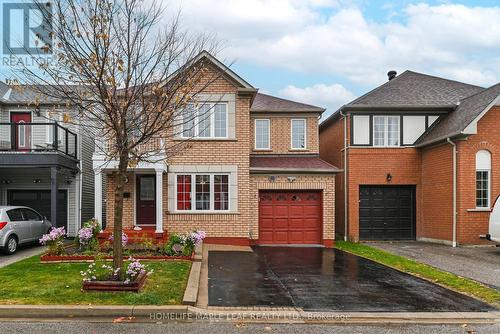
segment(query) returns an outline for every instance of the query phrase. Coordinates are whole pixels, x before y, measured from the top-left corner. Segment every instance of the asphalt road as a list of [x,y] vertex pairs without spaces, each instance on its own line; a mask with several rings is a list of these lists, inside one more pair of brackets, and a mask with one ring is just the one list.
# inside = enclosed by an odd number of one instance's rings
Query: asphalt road
[[436,334],[440,333],[453,334],[500,334],[500,324],[490,325],[395,325],[373,326],[362,326],[340,325],[342,326],[300,324],[296,325],[280,325],[220,323],[143,324],[118,324],[75,322],[53,323],[28,323],[12,322],[8,323],[2,322],[0,326],[0,333],[5,334],[99,334],[129,334],[166,334],[170,333],[213,334],[238,333],[238,334],[279,333],[316,334],[323,333],[362,334],[380,333],[389,334],[403,333],[408,334]]

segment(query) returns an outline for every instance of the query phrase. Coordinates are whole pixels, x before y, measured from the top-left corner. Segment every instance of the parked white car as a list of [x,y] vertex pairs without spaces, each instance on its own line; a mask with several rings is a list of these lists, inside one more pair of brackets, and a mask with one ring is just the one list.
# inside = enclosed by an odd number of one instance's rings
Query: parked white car
[[42,235],[48,233],[52,226],[50,222],[44,217],[34,210],[30,208],[21,206],[0,206],[0,248],[7,254],[12,254],[17,250],[18,245],[37,242]]
[[489,231],[486,237],[489,240],[496,242],[500,244],[500,196],[498,196],[493,207],[493,209],[490,215],[489,227]]

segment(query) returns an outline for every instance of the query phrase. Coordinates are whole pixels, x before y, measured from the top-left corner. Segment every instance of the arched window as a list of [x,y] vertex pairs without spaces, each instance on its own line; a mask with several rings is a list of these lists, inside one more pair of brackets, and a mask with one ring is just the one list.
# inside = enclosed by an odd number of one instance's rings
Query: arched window
[[476,208],[490,208],[490,198],[491,176],[491,153],[486,150],[481,150],[476,153]]

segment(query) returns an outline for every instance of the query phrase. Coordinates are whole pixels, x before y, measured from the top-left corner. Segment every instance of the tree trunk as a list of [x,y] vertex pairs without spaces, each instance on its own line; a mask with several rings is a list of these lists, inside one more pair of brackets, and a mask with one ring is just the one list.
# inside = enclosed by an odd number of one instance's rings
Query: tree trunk
[[[127,176],[127,170],[129,159],[128,152],[120,154],[118,170],[116,177],[114,208],[114,216],[113,239],[113,268],[116,273],[116,269],[122,268],[123,260],[122,230],[123,206],[123,198],[124,188]],[[124,274],[121,269],[117,278],[123,278]]]

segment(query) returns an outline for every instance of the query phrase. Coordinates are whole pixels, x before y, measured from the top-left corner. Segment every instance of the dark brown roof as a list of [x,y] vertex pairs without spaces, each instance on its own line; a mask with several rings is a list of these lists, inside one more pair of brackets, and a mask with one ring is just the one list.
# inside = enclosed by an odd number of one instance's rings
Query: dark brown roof
[[461,100],[456,109],[445,116],[424,136],[418,141],[417,146],[424,146],[440,140],[459,135],[465,130],[467,126],[473,122],[500,94],[500,83],[499,83],[474,95]]
[[251,108],[251,112],[304,112],[321,113],[326,110],[323,108],[306,104],[292,101],[268,95],[260,93],[257,93],[253,101]]
[[454,105],[460,100],[484,90],[484,88],[477,86],[424,74],[411,71],[405,71],[394,79],[389,81],[349,103],[345,106],[410,106],[437,106]]
[[287,172],[330,173],[338,172],[341,170],[321,159],[316,155],[262,155],[258,156],[250,156],[250,170],[256,172]]

